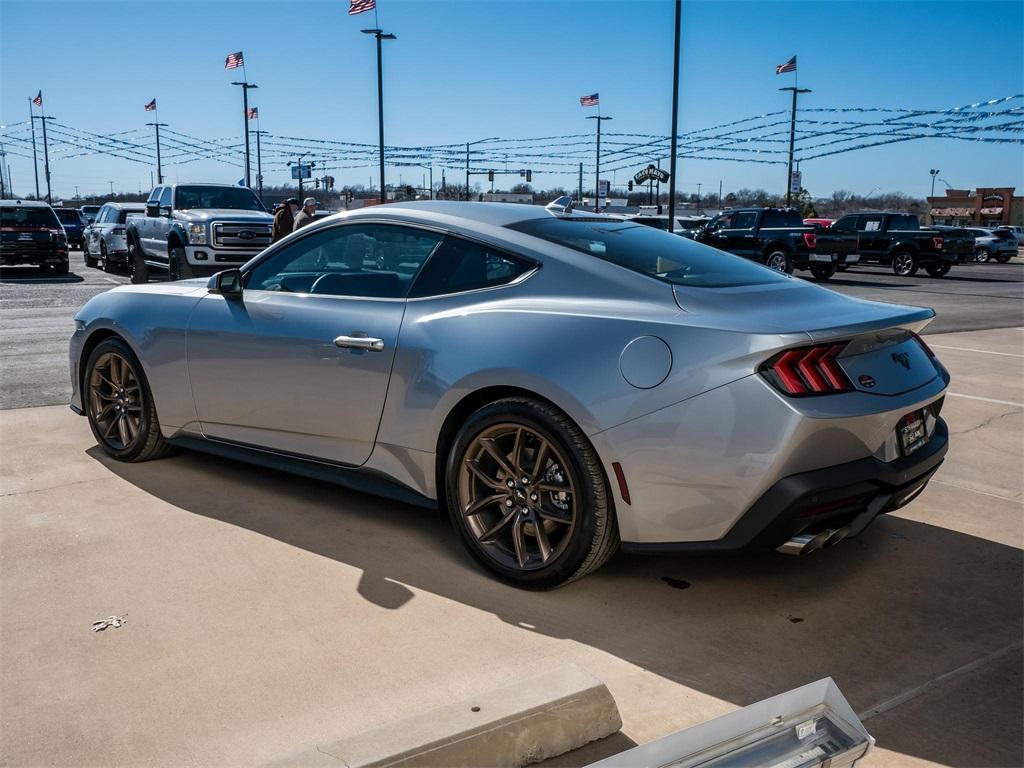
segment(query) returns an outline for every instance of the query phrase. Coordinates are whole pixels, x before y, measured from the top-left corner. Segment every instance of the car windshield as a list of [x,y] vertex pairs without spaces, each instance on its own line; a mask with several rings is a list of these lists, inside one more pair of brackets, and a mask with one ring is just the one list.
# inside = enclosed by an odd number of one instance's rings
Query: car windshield
[[3,207],[0,211],[0,226],[7,227],[29,227],[33,228],[50,227],[58,227],[59,223],[51,209],[42,207]]
[[201,186],[178,186],[176,190],[175,208],[180,209],[230,209],[256,211],[265,211],[264,207],[252,191],[243,187]]
[[66,224],[81,224],[81,219],[77,210],[71,209],[55,209],[56,214],[61,223]]
[[601,259],[675,285],[712,288],[767,284],[787,280],[785,276],[764,267],[685,238],[634,223],[594,218],[582,219],[536,218],[508,225],[512,229]]

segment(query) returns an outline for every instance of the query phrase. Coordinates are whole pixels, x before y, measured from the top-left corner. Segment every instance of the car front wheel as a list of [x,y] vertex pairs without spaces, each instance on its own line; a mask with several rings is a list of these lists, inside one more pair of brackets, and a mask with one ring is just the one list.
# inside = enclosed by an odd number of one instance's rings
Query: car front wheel
[[127,264],[130,280],[134,284],[143,284],[148,282],[148,278],[149,270],[141,250],[134,239],[129,239],[128,247]]
[[188,279],[193,277],[191,266],[188,263],[184,248],[178,246],[171,249],[169,256],[169,263],[168,267],[169,275],[169,279],[173,281]]
[[89,423],[98,444],[110,457],[127,462],[139,462],[161,457],[171,450],[162,437],[152,396],[140,363],[126,343],[119,338],[109,338],[99,343],[89,356],[83,380],[83,395]]
[[989,261],[991,255],[989,250],[985,248],[978,248],[975,255],[975,260],[980,263],[985,263]]
[[88,239],[83,242],[83,254],[85,266],[91,268],[97,268],[97,259],[91,255],[89,248]]
[[600,566],[616,551],[619,541],[615,514],[601,464],[592,446],[578,427],[563,414],[547,404],[514,397],[486,405],[471,415],[458,433],[448,454],[446,480],[449,515],[470,553],[483,567],[515,586],[530,589],[551,589],[583,576]]

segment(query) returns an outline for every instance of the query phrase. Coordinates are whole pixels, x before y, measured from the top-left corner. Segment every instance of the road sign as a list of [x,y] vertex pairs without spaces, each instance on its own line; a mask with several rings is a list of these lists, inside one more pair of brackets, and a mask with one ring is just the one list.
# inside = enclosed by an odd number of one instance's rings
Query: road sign
[[802,187],[802,175],[799,169],[791,172],[790,187],[790,192],[797,195]]
[[610,186],[610,182],[607,180],[599,180],[598,185],[598,197],[603,199],[607,197],[609,193]]
[[634,181],[639,184],[652,180],[662,183],[666,183],[670,179],[670,174],[666,171],[657,167],[650,163],[648,166],[634,175]]
[[312,166],[308,164],[304,164],[300,165],[291,166],[291,179],[310,178],[312,171]]

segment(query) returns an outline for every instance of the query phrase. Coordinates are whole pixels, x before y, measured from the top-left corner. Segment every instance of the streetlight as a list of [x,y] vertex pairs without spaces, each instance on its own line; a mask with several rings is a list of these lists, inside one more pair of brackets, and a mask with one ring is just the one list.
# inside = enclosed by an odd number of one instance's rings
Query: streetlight
[[[309,153],[304,153],[299,155],[296,162],[298,173],[298,185],[299,197],[301,200],[303,188],[302,181],[303,177],[302,172],[303,172],[302,159]],[[310,162],[309,167],[311,170],[315,166],[315,162]],[[292,165],[292,161],[287,161],[286,166],[290,167]]]
[[373,35],[376,39],[378,89],[379,150],[380,196],[379,200],[381,204],[386,203],[385,178],[385,157],[383,103],[382,70],[382,51],[381,40],[396,40],[395,34],[385,33],[379,29],[363,29],[361,33]]
[[112,180],[108,180],[108,184],[110,185],[110,194],[112,198],[114,194],[113,189],[113,182]]
[[788,157],[786,192],[786,205],[790,206],[792,195],[792,173],[795,132],[797,100],[798,94],[810,93],[812,89],[802,89],[792,86],[778,89],[781,91],[792,91],[792,100]]
[[602,121],[614,119],[612,117],[596,115],[597,116],[587,116],[587,119],[593,119],[597,120],[596,138],[596,153],[595,176],[595,211],[604,206],[598,205],[600,178],[600,147],[601,127]]
[[155,127],[156,145],[157,183],[163,184],[161,157],[160,142],[160,136],[159,127],[167,127],[167,124],[160,123],[157,115],[156,122],[146,123],[147,126],[151,126]]
[[498,140],[498,137],[490,137],[488,138],[466,143],[466,165],[465,169],[466,183],[466,201],[470,201],[470,147],[477,144]]
[[677,165],[678,98],[679,90],[680,35],[681,19],[681,0],[675,0],[674,34],[673,84],[670,153],[670,192],[668,208],[668,229],[670,233],[674,232],[675,202],[677,183],[676,173]]
[[931,196],[934,197],[934,191],[935,183],[937,175],[940,171],[939,169],[930,169],[929,173],[931,176]]
[[247,96],[248,90],[258,88],[256,84],[240,81],[230,83],[242,87],[243,95],[243,112],[245,143],[245,184],[247,188],[251,188],[250,165],[250,150],[248,102]]
[[429,199],[433,201],[433,169],[432,165],[427,166],[420,164],[416,164],[420,167],[429,170],[430,178],[429,195]]

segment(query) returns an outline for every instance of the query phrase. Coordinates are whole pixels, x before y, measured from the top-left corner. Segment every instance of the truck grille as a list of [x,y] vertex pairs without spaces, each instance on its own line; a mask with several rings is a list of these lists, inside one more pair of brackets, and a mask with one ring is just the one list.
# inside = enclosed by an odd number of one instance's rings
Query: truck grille
[[213,245],[217,248],[235,248],[253,251],[259,251],[271,244],[271,225],[267,223],[236,223],[214,222],[213,227]]

